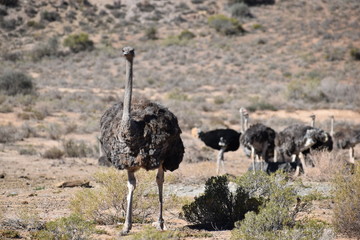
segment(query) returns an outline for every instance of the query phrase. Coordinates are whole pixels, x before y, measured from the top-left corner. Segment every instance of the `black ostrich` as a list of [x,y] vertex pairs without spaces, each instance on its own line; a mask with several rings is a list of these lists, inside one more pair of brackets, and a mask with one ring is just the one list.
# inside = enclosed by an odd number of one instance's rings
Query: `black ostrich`
[[303,152],[309,149],[317,143],[320,142],[324,143],[328,141],[328,134],[322,130],[317,128],[300,124],[295,124],[286,128],[282,131],[276,134],[275,141],[274,162],[296,162],[297,164],[295,176],[299,176],[300,171],[301,166],[305,174],[306,172],[306,167],[304,157],[302,153]]
[[240,145],[240,141],[239,141],[241,133],[236,131],[232,129],[217,129],[206,132],[204,132],[197,128],[192,128],[192,135],[198,138],[205,143],[205,145],[209,147],[219,151],[217,159],[217,174],[221,173],[220,172],[220,163],[224,170],[224,153],[230,151],[236,151]]
[[168,170],[173,171],[177,169],[183,158],[184,150],[184,146],[180,136],[181,133],[176,116],[164,107],[146,100],[131,101],[132,91],[133,69],[133,60],[135,53],[133,47],[124,47],[122,51],[126,61],[126,82],[125,87],[124,102],[117,103],[104,112],[100,122],[101,132],[100,138],[104,152],[113,165],[120,170],[126,169],[128,174],[128,186],[129,192],[127,198],[128,201],[125,222],[122,233],[127,233],[131,230],[132,224],[132,206],[133,192],[136,186],[135,172],[141,168],[148,170],[153,170],[158,169],[156,180],[158,186],[159,196],[159,217],[156,224],[159,229],[164,229],[163,210],[163,193],[164,171]]
[[244,151],[247,156],[251,158],[253,166],[253,171],[256,172],[255,163],[255,158],[261,161],[261,168],[263,171],[263,161],[268,162],[270,158],[273,158],[275,143],[274,144],[276,134],[275,130],[271,128],[260,123],[252,125],[242,134],[240,138],[240,142],[243,147]]
[[334,116],[331,116],[331,130],[330,134],[332,137],[334,141],[334,146],[338,149],[349,149],[349,162],[351,163],[355,163],[355,153],[354,148],[359,142],[360,144],[360,129],[353,129],[349,127],[344,127],[334,132]]

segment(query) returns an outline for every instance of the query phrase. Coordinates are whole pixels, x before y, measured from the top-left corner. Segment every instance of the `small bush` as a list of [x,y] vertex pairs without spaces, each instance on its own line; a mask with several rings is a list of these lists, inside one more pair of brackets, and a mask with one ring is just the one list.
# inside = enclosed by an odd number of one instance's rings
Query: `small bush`
[[60,21],[61,19],[61,17],[58,12],[52,11],[48,12],[50,11],[43,11],[45,12],[41,12],[40,17],[41,15],[41,20],[45,20],[49,22]]
[[92,147],[89,147],[84,141],[80,141],[68,140],[63,142],[64,151],[66,156],[69,157],[79,158],[84,157],[88,157],[93,156],[94,152]]
[[154,40],[158,39],[157,33],[158,35],[157,28],[155,27],[149,27],[151,28],[147,28],[145,31],[144,37],[142,37],[146,40]]
[[95,233],[95,226],[92,222],[86,221],[80,217],[75,215],[70,215],[72,216],[62,218],[46,223],[44,230],[33,232],[32,233],[31,239],[38,240],[54,240],[58,239],[65,240],[81,240],[90,239],[91,234]]
[[228,180],[226,176],[220,176],[216,177],[212,177],[207,180],[205,184],[205,190],[204,194],[198,197],[195,197],[195,201],[189,204],[183,206],[184,218],[191,223],[200,224],[207,228],[222,229],[231,229],[234,225],[235,222],[244,218],[246,212],[251,211],[256,211],[261,202],[254,198],[250,198],[247,192],[242,188],[238,188],[235,194],[231,193],[228,187]]
[[29,147],[27,148],[23,148],[18,151],[20,155],[36,155],[37,153],[36,149],[33,147]]
[[8,71],[1,75],[0,76],[0,91],[7,95],[28,94],[32,94],[35,92],[35,88],[33,84],[33,79],[27,75],[23,73],[14,71]]
[[33,20],[31,20],[27,22],[27,26],[34,29],[44,29],[45,27],[45,26],[42,22],[38,22]]
[[208,18],[208,20],[209,26],[213,28],[218,32],[224,35],[236,35],[243,34],[245,31],[237,19],[233,18],[229,18],[224,15],[213,15]]
[[[94,175],[95,180],[99,185],[99,187],[92,189],[82,189],[76,193],[70,204],[72,211],[86,219],[94,221],[100,224],[113,224],[123,220],[126,209],[127,183],[127,175],[126,171],[120,171],[114,168],[110,168],[105,171],[98,172]],[[138,221],[142,222],[157,210],[158,197],[154,190],[155,188],[150,188],[148,183],[154,183],[155,177],[155,172],[151,171],[147,172],[141,170],[136,173],[137,181],[137,186],[134,192],[133,207],[133,215],[134,221]]]
[[38,61],[45,57],[56,56],[58,53],[58,38],[56,37],[52,37],[54,38],[50,38],[47,43],[43,44],[39,44],[34,47],[30,53],[30,56],[33,61]]
[[250,6],[261,5],[270,4],[274,4],[275,2],[275,0],[228,0],[228,4],[230,5],[238,3],[244,3]]
[[64,40],[63,44],[65,47],[69,47],[72,52],[77,53],[81,51],[90,51],[94,49],[94,45],[93,41],[89,39],[89,35],[85,33],[81,33],[79,34],[74,34],[70,35]]
[[358,48],[352,48],[350,51],[350,55],[353,60],[355,60],[359,61],[360,59],[360,49]]
[[252,17],[252,15],[248,6],[244,3],[236,3],[231,6],[229,10],[231,14],[232,17],[242,18],[247,17]]
[[14,230],[0,230],[0,238],[3,239],[17,239],[21,238],[20,233],[18,231]]
[[188,30],[183,30],[178,36],[179,40],[190,40],[196,37],[196,35],[192,32]]
[[64,152],[56,147],[53,147],[45,151],[45,153],[43,155],[44,158],[53,159],[60,159],[64,156]]
[[337,232],[344,234],[350,238],[354,237],[355,238],[360,236],[360,165],[356,165],[354,171],[350,172],[345,168],[336,175],[333,181],[334,208],[333,211],[334,211],[333,224]]
[[46,130],[50,139],[55,140],[57,140],[61,139],[62,135],[63,135],[63,131],[62,126],[56,123],[52,123],[47,126]]
[[17,141],[22,139],[23,138],[23,134],[21,130],[10,124],[8,125],[0,125],[0,143],[8,143]]

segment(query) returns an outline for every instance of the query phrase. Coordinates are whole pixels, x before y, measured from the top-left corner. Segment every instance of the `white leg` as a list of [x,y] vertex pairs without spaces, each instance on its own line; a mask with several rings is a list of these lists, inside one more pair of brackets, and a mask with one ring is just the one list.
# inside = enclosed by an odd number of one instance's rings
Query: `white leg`
[[162,165],[161,165],[158,170],[157,176],[156,177],[156,181],[158,186],[159,202],[159,215],[158,222],[155,223],[156,228],[160,230],[164,230],[163,210],[163,191],[164,175],[164,171]]
[[300,172],[300,162],[297,155],[292,155],[292,160],[293,158],[292,162],[296,161],[296,169],[294,175],[295,177],[299,176]]
[[354,152],[354,148],[352,147],[349,148],[350,163],[354,164],[355,162]]
[[253,172],[255,173],[256,172],[255,165],[255,150],[251,145],[251,157],[253,165]]
[[127,182],[128,187],[127,204],[127,208],[125,222],[122,232],[124,234],[128,233],[131,230],[132,226],[132,205],[133,193],[136,187],[136,180],[134,172],[128,171],[128,184]]
[[277,151],[278,150],[274,149],[274,162],[277,162]]
[[217,175],[221,174],[220,173],[220,164],[222,165],[223,171],[224,169],[224,153],[225,149],[223,148],[219,151],[217,161]]

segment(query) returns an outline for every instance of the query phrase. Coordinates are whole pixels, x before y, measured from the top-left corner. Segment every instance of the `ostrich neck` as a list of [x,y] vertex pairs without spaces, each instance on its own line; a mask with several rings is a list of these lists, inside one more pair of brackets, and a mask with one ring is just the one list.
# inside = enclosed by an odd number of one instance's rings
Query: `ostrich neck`
[[334,118],[331,119],[331,125],[330,134],[333,138],[334,132]]
[[242,133],[246,132],[245,131],[244,120],[244,116],[241,112],[240,116],[241,128]]
[[133,68],[133,64],[132,60],[130,60],[126,59],[126,81],[125,85],[124,102],[122,120],[122,126],[128,126],[128,125],[130,121],[130,110],[131,106],[132,88]]

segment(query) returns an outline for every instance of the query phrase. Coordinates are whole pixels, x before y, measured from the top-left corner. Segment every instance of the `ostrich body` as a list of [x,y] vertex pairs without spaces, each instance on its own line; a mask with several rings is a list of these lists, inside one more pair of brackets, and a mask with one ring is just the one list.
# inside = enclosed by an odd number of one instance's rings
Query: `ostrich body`
[[243,147],[244,151],[246,155],[251,157],[253,165],[253,171],[255,171],[255,158],[261,159],[266,162],[268,162],[270,157],[273,157],[274,149],[275,145],[274,141],[275,141],[276,132],[271,128],[259,123],[258,123],[251,126],[241,135],[240,142]]
[[275,145],[274,158],[275,162],[279,160],[283,162],[297,162],[297,168],[296,166],[295,176],[299,175],[300,169],[300,165],[301,163],[304,172],[306,174],[304,156],[303,157],[302,152],[306,151],[319,142],[324,142],[328,141],[328,136],[323,130],[309,126],[298,124],[289,126],[282,131],[277,134],[275,138]]
[[331,133],[330,133],[334,141],[334,146],[339,149],[349,149],[349,162],[351,163],[355,163],[355,155],[354,148],[359,142],[360,144],[360,128],[359,130],[355,130],[350,128],[346,128],[338,129],[335,133],[334,130],[334,118],[335,117],[331,116]]
[[164,107],[146,100],[140,100],[132,102],[133,59],[135,55],[133,47],[124,47],[123,54],[126,60],[126,82],[125,87],[124,102],[117,103],[104,112],[100,122],[102,149],[111,163],[118,169],[126,169],[128,173],[128,185],[127,208],[125,222],[122,233],[127,233],[131,230],[132,224],[132,206],[133,192],[136,187],[136,183],[135,172],[141,168],[148,170],[158,169],[156,180],[159,192],[159,216],[157,224],[157,228],[164,229],[164,223],[162,215],[163,202],[162,199],[162,194],[164,178],[164,171],[168,170],[173,171],[177,169],[182,160],[184,152],[184,148],[183,143],[180,137],[181,131],[176,116]]
[[236,151],[240,145],[240,141],[239,141],[241,133],[238,132],[232,129],[217,129],[206,132],[201,131],[200,129],[195,128],[192,130],[192,134],[197,137],[202,141],[209,147],[219,151],[217,159],[217,174],[221,173],[220,172],[220,163],[224,170],[224,153],[230,151]]
[[112,165],[111,161],[108,158],[104,153],[101,141],[98,137],[99,147],[99,152],[98,165],[102,166],[111,167]]

